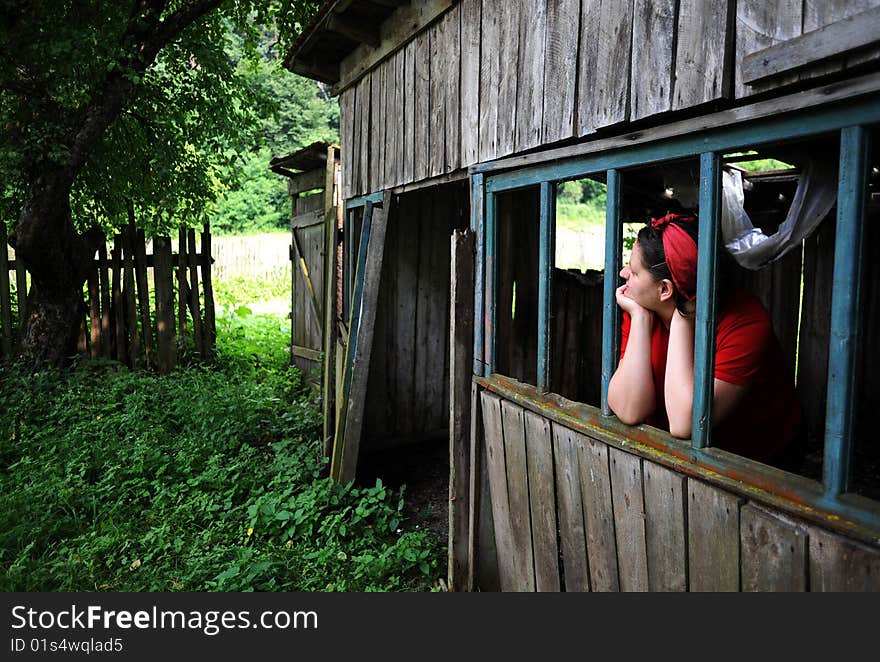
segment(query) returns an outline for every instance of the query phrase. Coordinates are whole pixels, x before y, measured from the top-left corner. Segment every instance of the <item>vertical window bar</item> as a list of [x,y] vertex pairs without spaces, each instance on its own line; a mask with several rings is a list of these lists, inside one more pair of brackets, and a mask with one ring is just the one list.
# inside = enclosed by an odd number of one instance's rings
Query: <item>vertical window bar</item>
[[485,199],[486,205],[485,221],[486,225],[486,248],[485,259],[486,299],[484,303],[485,308],[484,331],[485,351],[484,356],[485,364],[485,377],[495,372],[496,364],[496,296],[497,270],[496,266],[497,224],[496,194],[488,192]]
[[832,498],[849,490],[852,438],[854,422],[855,400],[856,355],[858,347],[859,316],[861,309],[861,262],[864,227],[864,201],[866,185],[867,133],[862,126],[841,129],[841,140],[831,316],[831,328],[829,354],[824,459],[823,468],[825,493]]
[[699,214],[698,269],[694,352],[694,389],[692,417],[692,444],[694,448],[705,448],[710,445],[711,431],[712,401],[714,390],[715,323],[716,303],[716,244],[720,213],[720,158],[718,154],[709,152],[701,155]]
[[621,316],[617,306],[615,294],[621,268],[622,236],[622,225],[620,221],[620,202],[621,180],[619,170],[607,170],[606,179],[606,189],[605,264],[603,302],[603,325],[601,407],[603,416],[610,416],[611,412],[607,400],[609,383],[616,365],[616,358],[619,353],[620,322]]
[[552,274],[554,262],[554,239],[556,184],[549,182],[541,182],[540,189],[539,269],[538,312],[538,345],[537,352],[538,360],[537,373],[538,389],[542,391],[548,390],[550,381],[550,325]]
[[475,174],[471,179],[471,228],[475,235],[476,248],[474,306],[474,357],[473,374],[478,375],[484,375],[484,355],[484,253],[485,247],[484,224],[484,174]]

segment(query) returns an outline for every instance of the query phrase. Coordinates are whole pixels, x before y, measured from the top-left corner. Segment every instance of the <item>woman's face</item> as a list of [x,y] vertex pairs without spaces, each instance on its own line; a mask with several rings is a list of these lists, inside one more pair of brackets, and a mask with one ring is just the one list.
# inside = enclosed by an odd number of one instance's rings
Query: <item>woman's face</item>
[[621,270],[620,275],[626,282],[625,295],[646,309],[657,312],[661,302],[662,281],[655,280],[645,266],[642,260],[642,253],[637,241],[631,253],[629,264]]

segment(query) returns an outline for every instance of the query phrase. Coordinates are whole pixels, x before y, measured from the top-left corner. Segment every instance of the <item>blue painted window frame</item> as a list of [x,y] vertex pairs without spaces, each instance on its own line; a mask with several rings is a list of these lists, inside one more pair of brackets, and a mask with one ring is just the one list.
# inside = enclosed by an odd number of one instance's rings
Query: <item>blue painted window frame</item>
[[[549,323],[553,265],[555,192],[559,182],[605,173],[607,183],[605,283],[603,297],[603,325],[601,410],[604,417],[612,415],[607,403],[608,384],[617,364],[620,342],[619,315],[614,297],[621,262],[620,177],[625,169],[694,157],[700,158],[700,215],[696,326],[692,454],[698,458],[711,444],[711,417],[714,357],[716,236],[720,218],[721,155],[739,149],[839,132],[841,147],[832,303],[824,457],[823,496],[817,504],[830,512],[849,513],[853,507],[840,501],[850,486],[856,364],[861,303],[861,260],[864,229],[864,194],[867,184],[867,125],[880,124],[880,101],[875,97],[864,100],[778,116],[727,127],[700,131],[658,141],[504,171],[494,171],[486,164],[472,168],[472,226],[477,238],[474,374],[488,377],[495,373],[497,211],[496,195],[515,189],[539,185],[541,193],[540,217],[538,347],[538,390],[545,391],[549,384]],[[880,528],[880,515],[855,506],[856,511]]]

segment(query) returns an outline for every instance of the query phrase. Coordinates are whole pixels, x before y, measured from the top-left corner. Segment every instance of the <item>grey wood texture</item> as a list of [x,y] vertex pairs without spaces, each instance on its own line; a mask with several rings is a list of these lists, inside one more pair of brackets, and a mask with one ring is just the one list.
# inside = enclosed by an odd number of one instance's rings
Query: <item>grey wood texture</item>
[[159,237],[153,239],[154,271],[157,328],[158,362],[159,373],[165,373],[173,369],[176,363],[176,339],[174,329],[172,278],[172,256],[170,239]]
[[499,581],[501,590],[506,592],[516,590],[518,586],[515,574],[515,547],[508,490],[501,408],[501,398],[483,390],[481,397],[486,449],[486,465],[489,482],[493,520],[493,527],[496,546]]
[[[800,35],[803,21],[803,0],[738,0],[736,8],[736,39],[734,81],[734,94],[737,99],[748,96],[757,90],[754,86],[744,84],[745,62],[749,56],[771,46],[784,42]],[[797,80],[796,76],[788,76],[785,82]]]
[[371,77],[365,77],[358,86],[359,111],[358,116],[360,123],[360,147],[359,156],[360,162],[357,194],[363,194],[373,192],[370,188],[370,161],[371,157],[370,148],[371,98]]
[[544,81],[544,50],[547,21],[546,0],[518,0],[521,7],[521,17],[519,29],[519,41],[520,45],[516,69],[517,85],[516,106],[517,110],[514,146],[515,151],[522,151],[540,145],[543,119]]
[[513,64],[518,62],[521,6],[519,2],[508,2],[503,5],[499,18],[499,41],[498,45],[499,67],[496,80],[487,80],[487,85],[497,85],[498,89],[497,112],[496,156],[508,155],[514,152],[517,112],[517,67]]
[[439,20],[438,31],[443,35],[442,39],[445,45],[443,57],[447,62],[443,72],[444,100],[445,104],[444,113],[444,160],[442,169],[438,174],[448,173],[458,169],[461,163],[461,95],[460,91],[461,73],[461,18],[460,5],[456,4]]
[[479,108],[479,131],[478,152],[480,161],[492,160],[498,156],[497,143],[499,89],[501,29],[501,12],[497,11],[498,3],[488,0],[482,0],[481,37],[481,48],[479,78],[480,101]]
[[417,104],[415,82],[415,42],[410,42],[405,46],[404,57],[404,80],[403,84],[404,104],[403,112],[404,118],[403,142],[404,146],[402,169],[402,182],[409,182],[414,181],[415,128],[415,113]]
[[374,69],[370,75],[370,83],[371,105],[369,121],[370,136],[369,179],[364,192],[374,192],[384,188],[385,176],[386,151],[390,148],[386,134],[386,105],[387,101],[386,86],[386,79],[389,68],[386,61]]
[[342,185],[341,198],[347,199],[353,196],[352,175],[354,164],[353,152],[354,127],[354,102],[356,93],[355,89],[351,88],[343,92],[338,99],[340,118],[340,140],[341,152],[340,159],[342,178]]
[[323,211],[323,195],[319,193],[317,194],[301,195],[295,198],[294,203],[294,218],[297,219],[304,216],[308,216]]
[[641,592],[648,590],[648,571],[645,535],[645,515],[641,461],[637,456],[609,447],[609,456],[616,544],[619,574],[620,591]]
[[336,249],[338,224],[341,219],[343,206],[339,202],[341,178],[338,147],[329,144],[327,152],[324,193],[325,207],[324,232],[324,253],[323,346],[322,385],[322,445],[325,456],[330,457],[332,453],[332,439],[335,420],[333,404],[336,396],[333,369],[335,365],[335,353],[337,328],[336,319],[336,280],[338,253]]
[[460,48],[461,52],[460,97],[460,160],[463,168],[479,161],[480,77],[481,51],[480,47],[481,15],[481,0],[461,0],[460,6],[461,18],[461,27]]
[[543,100],[541,135],[540,143],[547,144],[572,137],[574,133],[574,120],[575,98],[578,58],[580,0],[546,0],[546,34],[544,44],[543,65],[544,63],[542,96]]
[[590,590],[590,579],[585,532],[583,503],[581,496],[581,482],[578,455],[578,447],[587,443],[585,437],[563,426],[555,424],[552,426],[554,446],[555,482],[558,506],[558,522],[565,590],[569,592],[584,592]]
[[471,481],[471,501],[473,509],[470,524],[470,547],[472,551],[471,574],[471,590],[496,591],[501,590],[499,571],[499,560],[496,544],[494,526],[492,496],[489,480],[489,468],[488,453],[483,424],[480,389],[474,382],[472,388],[471,415],[471,456],[472,460]]
[[138,325],[138,311],[135,287],[134,254],[135,232],[133,222],[123,229],[123,273],[125,312],[124,318],[128,333],[128,351],[131,367],[136,369],[142,365],[140,335]]
[[730,23],[730,10],[733,0],[680,0],[677,30],[677,44],[673,109],[680,109],[695,106],[729,96],[730,76],[726,64],[734,28]]
[[740,582],[739,571],[740,565],[739,514],[741,499],[734,495],[714,488],[695,479],[688,479],[688,533],[689,589],[696,592],[735,592],[739,590]]
[[334,88],[334,92],[338,92],[348,87],[386,57],[401,48],[411,40],[414,35],[423,34],[424,28],[432,23],[458,0],[420,0],[399,8],[381,27],[381,40],[378,47],[374,48],[367,44],[363,44],[354,49],[340,64],[340,81]]
[[648,590],[655,592],[681,592],[687,590],[686,482],[685,477],[646,459],[643,463],[645,514],[645,528],[648,570]]
[[672,101],[675,34],[676,0],[635,0],[633,12],[633,23],[630,89],[631,108],[630,119],[636,120],[670,110]]
[[528,474],[529,500],[534,558],[535,590],[543,592],[560,592],[559,553],[557,539],[556,501],[553,476],[554,472],[553,449],[550,421],[530,411],[525,411],[524,415]]
[[[146,365],[152,367],[155,363],[152,323],[150,312],[150,302],[144,230],[138,228],[136,232],[134,252],[134,262],[141,327],[143,339]],[[210,287],[210,280],[206,279],[205,284],[205,304],[213,309],[213,291]],[[100,318],[92,321],[92,330],[100,336]],[[203,234],[203,252],[205,245],[209,246],[210,233],[207,233],[208,243],[206,244]],[[101,353],[94,350],[100,348],[93,348],[93,357],[97,357]],[[213,338],[210,344],[212,348],[216,345]],[[96,296],[96,307],[95,311],[97,314],[97,291]]]
[[316,169],[295,174],[288,179],[288,194],[293,195],[317,189],[323,189],[325,185],[325,168],[316,168]]
[[405,122],[407,106],[412,103],[412,98],[406,95],[406,52],[402,50],[396,54],[394,59],[396,72],[394,94],[394,108],[388,110],[388,120],[393,123],[395,140],[394,160],[392,170],[393,176],[391,180],[395,186],[404,182],[404,167],[407,147],[405,134],[406,130]]
[[820,592],[873,592],[880,591],[880,551],[850,540],[817,527],[809,527],[809,562],[810,590]]
[[413,157],[414,161],[414,179],[418,181],[429,176],[431,171],[430,160],[431,156],[430,145],[431,132],[433,128],[433,110],[431,95],[431,32],[425,32],[414,39],[414,92],[415,100]]
[[610,475],[609,470],[607,445],[587,437],[579,436],[582,443],[578,443],[579,466],[590,573],[590,584],[593,591],[604,592],[620,590],[616,549]]
[[843,61],[843,56],[858,52],[855,57],[859,60],[863,57],[860,51],[870,47],[875,51],[880,38],[880,7],[850,15],[776,45],[770,45],[764,49],[747,55],[743,61],[743,80],[751,84],[765,82],[766,79],[833,58]]
[[446,93],[445,77],[450,64],[445,57],[446,39],[446,33],[439,26],[430,31],[429,85],[430,95],[429,115],[425,122],[429,125],[428,136],[429,143],[428,160],[426,171],[427,176],[436,176],[444,172],[445,151]]
[[473,352],[474,264],[474,235],[470,230],[452,233],[449,283],[451,312],[449,326],[450,359],[449,364],[449,448],[450,467],[449,482],[448,585],[454,591],[467,590],[471,554],[469,550],[469,523],[472,512],[470,500],[470,480],[471,466],[470,431]]
[[[351,367],[350,387],[343,407],[347,407],[342,434],[337,434],[336,443],[342,443],[340,463],[337,470],[333,472],[337,481],[344,484],[354,479],[357,467],[372,349],[377,300],[383,263],[387,219],[391,212],[391,196],[386,192],[382,206],[373,209],[363,280],[363,291],[357,342],[348,344],[346,360]],[[348,353],[353,351],[353,355],[349,364]]]
[[629,107],[629,85],[631,49],[633,0],[584,0],[582,4],[581,21],[581,39],[582,51],[580,63],[578,118],[578,135],[583,136],[592,133],[599,128],[625,121],[628,117]]
[[752,504],[745,504],[741,510],[741,520],[742,590],[752,592],[801,592],[807,589],[807,551],[808,540],[805,528],[795,524]]
[[511,527],[513,539],[513,554],[511,561],[513,572],[513,591],[535,591],[534,555],[531,528],[531,512],[529,504],[529,489],[525,435],[524,412],[522,408],[506,400],[501,400],[502,421],[504,434],[504,448]]
[[[803,32],[808,33],[822,28],[835,22],[876,7],[880,7],[880,0],[836,0],[832,1],[824,0],[804,0],[803,19]],[[832,58],[829,62],[810,66],[809,71],[799,72],[799,78],[805,79],[832,72],[838,71],[845,67],[855,66],[880,57],[880,50],[871,47],[856,54],[848,55],[842,58]]]

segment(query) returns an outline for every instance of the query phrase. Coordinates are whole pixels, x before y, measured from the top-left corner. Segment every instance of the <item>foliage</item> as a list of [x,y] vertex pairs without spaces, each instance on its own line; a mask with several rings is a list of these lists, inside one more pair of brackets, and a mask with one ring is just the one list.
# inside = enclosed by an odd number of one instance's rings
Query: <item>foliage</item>
[[285,178],[268,170],[271,157],[284,155],[318,141],[338,143],[339,116],[338,105],[323,84],[286,72],[274,50],[261,49],[261,56],[254,60],[244,59],[240,39],[233,33],[228,51],[231,58],[238,62],[236,69],[251,92],[268,103],[259,116],[255,143],[263,146],[247,145],[238,150],[220,176],[225,185],[210,213],[210,222],[216,234],[256,233],[288,226],[290,212],[290,199],[287,193]]
[[[320,414],[296,370],[287,366],[285,324],[247,315],[251,333],[220,333],[217,368],[192,367],[164,376],[133,373],[107,362],[83,362],[74,372],[25,372],[8,364],[0,369],[0,590],[62,590],[79,591],[424,590],[439,572],[440,548],[426,533],[402,531],[402,493],[383,486],[338,486],[329,481],[319,452]],[[235,330],[240,320],[220,319],[219,328]]]
[[[288,46],[320,3],[311,1],[267,0],[257,1],[229,0],[188,24],[161,47],[155,60],[144,69],[141,45],[152,42],[180,13],[205,2],[95,2],[32,3],[19,0],[4,2],[0,19],[0,121],[4,137],[0,144],[0,210],[6,220],[17,219],[28,189],[42,171],[68,165],[85,126],[105,108],[114,119],[96,142],[88,148],[70,194],[73,221],[79,231],[97,224],[108,228],[126,223],[131,200],[139,223],[154,232],[198,222],[221,188],[220,177],[235,172],[227,167],[232,158],[258,141],[262,118],[271,115],[274,102],[268,89],[252,85],[243,63],[260,60],[259,45],[271,37],[279,50]],[[126,80],[135,90],[113,114],[113,94]],[[264,25],[275,25],[270,35]],[[234,45],[238,58],[229,56]],[[153,13],[158,6],[162,22]]]

